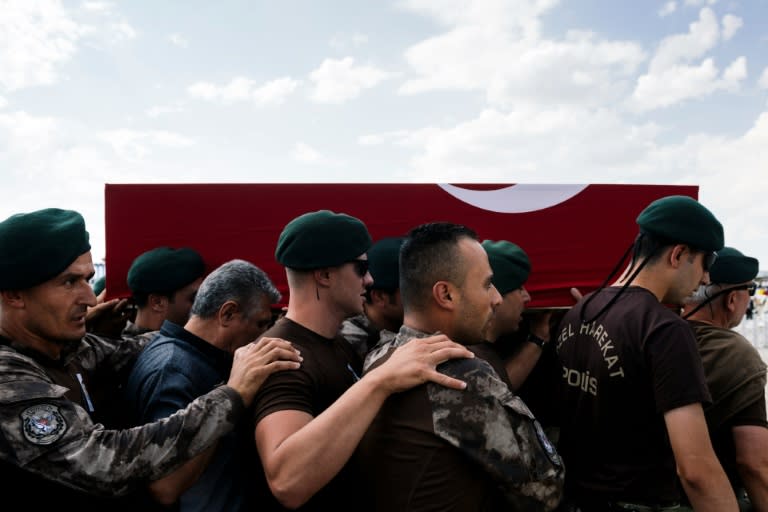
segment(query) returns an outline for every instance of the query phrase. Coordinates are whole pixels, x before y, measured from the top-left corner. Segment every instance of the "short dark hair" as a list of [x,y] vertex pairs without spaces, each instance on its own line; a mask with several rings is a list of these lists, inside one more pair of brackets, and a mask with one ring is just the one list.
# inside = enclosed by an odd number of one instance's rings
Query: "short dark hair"
[[404,310],[422,310],[428,303],[432,287],[436,281],[445,280],[461,286],[466,275],[461,270],[461,256],[457,248],[458,242],[465,238],[479,241],[476,232],[463,225],[446,222],[433,222],[419,225],[409,232],[400,249],[400,287]]

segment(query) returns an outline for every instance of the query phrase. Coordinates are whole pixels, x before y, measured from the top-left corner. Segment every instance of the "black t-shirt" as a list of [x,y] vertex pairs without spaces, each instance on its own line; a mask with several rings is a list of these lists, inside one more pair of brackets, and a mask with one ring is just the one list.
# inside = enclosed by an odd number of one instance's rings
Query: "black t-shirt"
[[[559,358],[562,365],[561,396],[561,417],[559,450],[566,464],[566,495],[576,499],[600,499],[636,502],[665,502],[679,500],[675,463],[662,414],[670,410],[694,403],[709,403],[710,397],[693,333],[687,322],[657,300],[647,289],[632,286],[623,292],[614,305],[598,319],[588,324],[581,324],[579,314],[586,301],[580,302],[566,314],[559,326],[556,341]],[[586,309],[585,319],[595,314],[620,290],[616,286],[598,291]]]

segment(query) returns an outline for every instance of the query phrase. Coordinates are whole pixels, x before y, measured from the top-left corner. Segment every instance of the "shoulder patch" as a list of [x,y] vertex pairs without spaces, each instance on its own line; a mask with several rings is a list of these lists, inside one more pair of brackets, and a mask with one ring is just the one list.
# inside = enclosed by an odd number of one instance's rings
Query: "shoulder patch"
[[63,436],[67,429],[67,424],[58,407],[51,404],[39,404],[26,409],[21,413],[22,425],[22,429],[25,437],[29,442],[39,445],[48,445],[53,443]]

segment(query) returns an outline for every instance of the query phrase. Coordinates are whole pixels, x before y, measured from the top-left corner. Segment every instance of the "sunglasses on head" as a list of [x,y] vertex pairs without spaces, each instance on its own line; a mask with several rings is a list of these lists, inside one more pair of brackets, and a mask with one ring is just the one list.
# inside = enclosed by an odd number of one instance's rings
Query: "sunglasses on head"
[[746,290],[750,296],[754,296],[756,291],[757,285],[753,281],[752,283],[730,287],[723,290],[724,294],[726,292],[738,290]]
[[365,277],[368,272],[369,268],[369,260],[355,259],[348,262],[353,265],[353,268],[356,274],[361,278]]

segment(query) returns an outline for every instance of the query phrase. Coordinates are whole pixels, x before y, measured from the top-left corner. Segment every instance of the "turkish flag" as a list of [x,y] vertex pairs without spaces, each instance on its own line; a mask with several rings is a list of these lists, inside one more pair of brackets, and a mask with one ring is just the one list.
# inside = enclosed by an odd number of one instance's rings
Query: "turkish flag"
[[653,200],[670,195],[685,195],[698,199],[698,186],[601,184],[581,185],[508,184],[467,185],[427,184],[109,184],[105,185],[106,265],[108,298],[131,295],[126,283],[127,272],[135,256],[159,246],[191,247],[202,253],[209,271],[234,257],[250,261],[267,272],[283,295],[284,304],[289,298],[284,270],[274,257],[275,246],[283,227],[292,219],[304,213],[324,209],[355,216],[366,224],[374,241],[383,237],[404,235],[419,223],[445,221],[463,224],[475,230],[480,239],[507,240],[520,245],[530,257],[533,272],[525,286],[533,297],[529,307],[570,307],[574,302],[568,290],[577,286],[584,294],[593,290],[607,277],[637,235],[636,216]]

